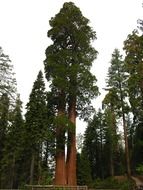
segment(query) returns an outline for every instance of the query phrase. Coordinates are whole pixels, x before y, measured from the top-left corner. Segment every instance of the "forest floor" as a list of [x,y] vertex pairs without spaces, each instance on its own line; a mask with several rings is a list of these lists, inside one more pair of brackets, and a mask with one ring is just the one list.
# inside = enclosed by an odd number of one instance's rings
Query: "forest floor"
[[143,176],[132,176],[132,178],[135,182],[137,187],[143,186]]

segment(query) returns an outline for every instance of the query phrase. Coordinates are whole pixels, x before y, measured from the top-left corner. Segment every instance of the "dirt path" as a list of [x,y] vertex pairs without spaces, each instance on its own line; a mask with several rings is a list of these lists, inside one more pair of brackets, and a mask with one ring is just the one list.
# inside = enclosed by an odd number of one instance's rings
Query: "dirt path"
[[135,177],[136,176],[132,176],[132,178],[135,182],[137,186],[138,187],[143,186],[143,179],[137,176]]

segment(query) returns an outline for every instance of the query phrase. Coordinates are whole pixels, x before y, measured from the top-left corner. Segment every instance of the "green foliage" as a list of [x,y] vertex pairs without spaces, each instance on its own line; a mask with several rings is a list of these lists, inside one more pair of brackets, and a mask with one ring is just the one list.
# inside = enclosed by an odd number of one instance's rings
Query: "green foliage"
[[80,185],[86,185],[91,187],[92,186],[92,182],[91,171],[90,164],[88,158],[88,157],[85,151],[81,151],[83,152],[77,154],[77,184]]
[[[52,157],[52,156],[49,149],[51,146],[51,138],[53,138],[53,130],[51,126],[53,121],[51,113],[52,113],[52,110],[50,111],[47,106],[50,105],[50,101],[47,105],[47,99],[48,97],[45,90],[45,85],[43,75],[41,71],[38,74],[37,78],[33,85],[32,91],[30,95],[29,101],[27,104],[27,111],[25,115],[25,120],[26,118],[25,125],[25,150],[27,153],[26,160],[28,155],[30,162],[27,159],[26,162],[25,160],[27,169],[30,171],[30,167],[31,169],[31,173],[27,172],[27,177],[28,179],[30,175],[30,180],[34,182],[34,183],[38,183],[38,180],[41,180],[43,170],[47,169],[47,171],[49,171],[48,164],[47,166],[49,157],[53,158]],[[34,174],[34,170],[36,174],[35,176]]]
[[[127,99],[128,93],[128,85],[127,87],[128,75],[126,71],[125,64],[126,63],[122,60],[122,56],[120,53],[118,49],[115,49],[112,55],[111,62],[111,66],[110,66],[108,71],[107,86],[107,90],[109,90],[108,96],[108,100],[106,97],[106,99],[111,102],[107,102],[110,103],[110,110],[112,113],[113,116],[114,112],[117,114],[113,117],[115,117],[117,116],[122,119],[122,124],[124,133],[125,147],[126,158],[127,172],[129,176],[131,175],[130,166],[130,159],[128,143],[128,131],[127,120],[126,118],[129,113],[130,109]],[[114,106],[111,100],[111,97],[113,97],[115,102],[114,101]],[[116,101],[115,98],[115,94],[116,96]]]
[[139,164],[137,168],[136,166],[136,170],[139,175],[143,175],[143,164]]
[[[48,32],[48,37],[50,37],[53,43],[46,49],[46,58],[44,62],[45,72],[47,80],[50,81],[50,85],[51,91],[55,91],[55,115],[57,116],[55,120],[56,126],[56,153],[58,154],[60,151],[65,152],[65,133],[67,130],[68,136],[67,149],[67,159],[72,160],[75,155],[75,151],[71,155],[71,150],[75,145],[73,140],[75,137],[75,128],[76,126],[74,122],[77,116],[86,120],[88,120],[89,116],[94,109],[90,101],[98,95],[98,89],[96,85],[96,78],[90,71],[93,62],[96,57],[97,52],[92,46],[92,40],[96,39],[96,34],[89,25],[89,20],[83,16],[79,8],[78,8],[71,2],[66,2],[60,10],[58,14],[49,21],[51,28]],[[58,176],[60,180],[62,176]],[[67,179],[70,174],[67,174]],[[71,175],[74,176],[75,172]],[[58,156],[57,154],[57,159],[58,161]]]
[[83,142],[84,138],[83,134],[79,133],[78,133],[76,138],[77,150],[78,153],[81,152],[81,151],[83,147]]
[[126,54],[125,60],[126,64],[126,69],[129,74],[128,84],[129,92],[129,98],[132,108],[133,113],[136,119],[137,120],[142,121],[142,119],[143,115],[141,106],[143,102],[143,93],[142,89],[143,89],[142,83],[142,79],[143,61],[142,63],[143,57],[143,51],[142,49],[143,45],[142,40],[143,42],[143,36],[139,36],[136,30],[132,34],[128,35],[128,37],[124,43],[124,47]]
[[10,102],[11,104],[15,102],[14,101],[16,97],[16,80],[14,76],[13,67],[12,63],[11,65],[11,60],[10,60],[8,55],[4,54],[2,49],[0,46],[0,96],[2,96],[2,94],[7,94],[10,99]]
[[54,125],[58,127],[59,126],[64,126],[64,130],[67,131],[68,130],[72,132],[73,131],[74,131],[75,126],[70,120],[69,122],[69,118],[65,115],[59,115],[61,116],[57,116],[55,117],[53,123],[54,121]]
[[103,189],[101,188],[105,189],[103,188],[110,189],[116,189],[117,188],[118,190],[119,186],[118,181],[113,178],[109,177],[109,178],[102,180],[100,178],[96,179],[95,184],[94,182],[94,187],[96,188]]
[[123,183],[119,184],[121,186],[121,190],[134,190],[135,186],[134,182],[132,180],[128,180]]
[[[129,36],[124,43],[124,48],[126,55],[124,61],[118,49],[115,49],[112,55],[111,64],[108,71],[107,84],[106,90],[108,91],[103,101],[103,111],[100,110],[94,114],[92,121],[89,116],[95,111],[90,101],[98,95],[98,89],[96,85],[97,79],[90,71],[93,62],[97,55],[97,51],[92,46],[92,41],[96,39],[96,34],[90,26],[88,19],[83,16],[79,8],[75,6],[73,2],[64,3],[59,13],[49,21],[51,27],[48,33],[48,37],[52,39],[53,43],[46,49],[46,57],[44,64],[46,77],[50,84],[50,92],[46,93],[44,80],[42,72],[40,71],[34,84],[30,95],[24,122],[22,115],[22,103],[19,96],[16,97],[16,82],[11,61],[8,55],[4,54],[0,46],[0,188],[17,188],[26,185],[33,176],[33,183],[46,184],[52,184],[53,178],[52,179],[55,151],[55,144],[58,144],[58,151],[62,151],[65,147],[65,143],[70,144],[70,142],[66,142],[65,132],[69,132],[71,134],[75,132],[75,124],[69,121],[70,109],[73,103],[75,103],[75,117],[83,118],[88,124],[84,137],[84,143],[80,138],[80,152],[77,156],[77,180],[79,185],[86,185],[97,188],[118,188],[124,190],[133,190],[134,184],[131,180],[118,181],[113,178],[105,178],[114,174],[120,175],[126,172],[125,167],[124,151],[118,130],[120,118],[125,120],[130,150],[130,156],[132,159],[132,172],[143,175],[143,161],[142,157],[143,143],[143,45],[143,35],[134,30]],[[142,20],[139,21],[141,32],[143,28],[143,23]],[[32,167],[34,172],[32,177]],[[133,115],[129,116],[131,111]]]
[[92,180],[96,179],[98,177],[102,179],[106,178],[108,176],[121,175],[124,171],[125,164],[124,161],[124,153],[123,148],[121,144],[119,144],[120,136],[118,133],[118,122],[121,117],[129,112],[128,105],[126,101],[127,93],[127,84],[126,86],[127,77],[124,66],[124,62],[122,61],[122,57],[120,53],[116,48],[112,55],[111,63],[111,67],[110,67],[108,72],[107,87],[108,92],[103,101],[104,114],[100,110],[95,114],[93,118],[88,124],[88,126],[85,132],[83,149],[86,153],[90,164]]
[[55,17],[51,19],[49,23],[52,28],[48,32],[48,36],[53,40],[53,44],[47,48],[46,53],[46,58],[44,62],[45,68],[46,78],[51,81],[51,88],[57,88],[57,97],[61,89],[65,94],[65,102],[69,102],[70,97],[76,96],[77,100],[77,110],[78,114],[82,117],[89,113],[92,109],[90,104],[92,99],[97,95],[98,90],[96,84],[96,78],[89,71],[92,65],[93,60],[96,58],[97,51],[91,46],[91,40],[94,40],[96,37],[95,33],[89,25],[88,26],[89,21],[84,17],[79,9],[73,3],[69,2],[70,3],[64,3],[63,7],[60,11]]
[[142,136],[143,132],[142,128],[143,118],[143,111],[142,107],[143,103],[143,81],[142,77],[143,71],[143,35],[139,35],[138,31],[133,31],[131,35],[130,33],[124,43],[124,49],[126,53],[125,59],[126,67],[126,72],[127,70],[129,76],[128,79],[128,84],[129,100],[131,105],[131,109],[133,114],[132,135],[132,163],[134,172],[136,172],[136,167],[140,164],[142,164]]
[[[3,94],[0,98],[0,140],[1,138],[0,145],[0,153],[4,147],[5,142],[8,129],[9,123],[8,124],[9,120],[9,99],[7,94]],[[1,152],[0,156],[0,158],[2,154]]]
[[115,49],[112,55],[111,64],[108,71],[108,77],[106,81],[107,83],[107,91],[109,88],[109,94],[114,102],[114,106],[116,106],[116,112],[117,110],[119,115],[121,115],[122,112],[127,113],[129,113],[125,110],[128,110],[128,105],[126,100],[125,102],[125,99],[127,96],[128,95],[127,90],[127,82],[128,76],[125,69],[125,65],[123,59],[122,61],[122,56],[119,51],[118,49]]
[[35,145],[41,143],[46,136],[47,134],[47,129],[46,122],[47,114],[46,97],[45,86],[43,78],[42,72],[40,71],[37,77],[37,79],[34,83],[32,91],[30,95],[29,101],[27,104],[27,108],[26,106],[27,111],[25,116],[26,120],[26,124],[27,136],[28,140],[30,140],[31,148],[34,148]]
[[20,159],[21,146],[22,138],[21,139],[23,120],[21,114],[20,106],[18,106],[18,98],[16,101],[16,80],[14,76],[13,67],[9,58],[9,56],[4,54],[2,49],[0,46],[0,174],[0,188],[13,188],[15,185],[17,179],[18,181],[17,173],[19,168],[19,164],[18,162]]
[[5,136],[8,129],[9,114],[9,99],[7,94],[3,94],[0,98],[0,129],[1,133],[0,133],[1,135],[1,139],[4,134]]
[[101,189],[113,189],[128,190],[133,190],[134,188],[134,184],[132,180],[127,180],[127,179],[123,181],[121,181],[121,182],[113,178],[109,177],[109,178],[104,179],[106,180],[102,180],[98,178],[95,182],[93,186],[94,188]]
[[97,177],[104,178],[107,173],[107,164],[105,164],[104,153],[105,135],[105,129],[103,113],[99,110],[100,111],[96,113],[91,121],[89,122],[84,135],[83,147],[83,151],[86,152],[87,158],[88,158],[91,170],[91,175],[93,180]]
[[[9,138],[11,132],[12,132],[13,125],[12,124],[14,119],[13,116],[13,112],[15,104],[16,94],[16,80],[14,77],[13,66],[10,61],[9,56],[4,54],[2,49],[0,46],[0,174],[1,184],[0,186],[2,187],[5,182],[6,177],[7,177],[11,175],[12,174],[8,172],[10,171],[12,167],[9,170],[8,165],[9,164],[13,165],[12,164],[10,160],[11,157],[12,159],[12,149],[8,154],[7,147],[10,142],[8,141],[12,139]],[[3,168],[8,168],[8,170],[7,171]],[[11,183],[10,180],[9,183]]]
[[24,126],[24,122],[22,116],[21,106],[21,102],[19,97],[17,97],[15,108],[12,113],[11,116],[11,123],[8,127],[8,131],[5,135],[5,139],[3,149],[3,156],[1,160],[1,188],[13,188],[17,187],[18,183],[20,184],[21,178],[21,176],[17,174],[19,173],[20,175],[21,167],[22,154],[23,146],[23,142]]

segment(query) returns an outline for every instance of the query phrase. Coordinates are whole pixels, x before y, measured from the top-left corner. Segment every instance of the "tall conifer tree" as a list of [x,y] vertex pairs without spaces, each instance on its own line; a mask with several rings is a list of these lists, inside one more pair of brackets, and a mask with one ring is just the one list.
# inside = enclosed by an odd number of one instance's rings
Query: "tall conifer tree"
[[3,94],[7,94],[11,101],[10,102],[10,103],[14,103],[16,98],[16,80],[14,76],[13,65],[12,66],[11,61],[9,57],[9,56],[4,53],[3,54],[3,50],[0,46],[0,97]]
[[115,89],[113,88],[114,89],[110,89],[108,93],[106,95],[102,103],[105,115],[106,127],[107,128],[106,135],[108,139],[109,140],[105,139],[109,142],[107,142],[108,146],[109,154],[110,160],[109,158],[110,166],[110,175],[113,177],[115,174],[115,158],[117,154],[118,145],[117,130],[118,130],[117,125],[117,121],[118,109],[120,102],[120,101]]
[[[124,49],[126,54],[125,58],[126,70],[127,71],[129,76],[128,79],[128,84],[129,100],[131,105],[131,109],[134,117],[133,118],[133,145],[133,155],[134,171],[138,164],[142,164],[142,159],[143,139],[142,140],[143,131],[142,127],[143,123],[143,34],[139,34],[137,31],[133,31],[131,35],[130,33],[124,43]],[[142,23],[141,26],[142,28]]]
[[24,123],[22,116],[21,105],[22,104],[20,100],[19,95],[17,98],[15,107],[12,113],[11,112],[11,117],[10,121],[11,121],[8,131],[6,135],[6,140],[4,146],[4,152],[2,162],[2,166],[3,182],[4,188],[18,188],[18,185],[20,185],[20,177],[21,177],[20,173],[21,167],[23,163],[19,161],[23,160],[22,159],[22,156],[21,151],[23,147],[22,146],[23,139]]
[[[9,56],[4,53],[2,47],[0,47],[0,162],[3,162],[4,158],[5,157],[6,157],[4,150],[7,143],[7,136],[10,131],[11,131],[12,119],[11,114],[14,108],[16,97],[16,80],[14,76],[13,67],[13,66],[9,57]],[[3,186],[4,184],[4,178],[6,178],[6,176],[2,175],[3,172],[1,171],[2,178],[1,181],[2,189],[4,186]],[[3,170],[3,167],[1,163],[0,170]],[[6,187],[8,187],[9,186],[5,186]]]
[[[63,7],[60,11],[55,17],[50,20],[50,24],[51,28],[48,32],[48,37],[52,38],[53,44],[48,47],[46,51],[46,58],[44,62],[45,68],[46,78],[51,81],[51,87],[56,89],[56,91],[58,98],[58,104],[57,108],[58,116],[64,118],[67,112],[69,121],[68,124],[64,123],[62,125],[57,126],[57,139],[64,139],[65,131],[65,126],[67,125],[71,126],[68,130],[68,136],[67,159],[66,165],[65,167],[64,141],[62,147],[58,147],[58,143],[57,145],[56,166],[55,183],[59,185],[60,184],[76,185],[76,132],[76,118],[78,113],[80,117],[84,116],[92,110],[91,99],[97,96],[96,78],[91,74],[90,70],[93,61],[96,57],[97,52],[91,45],[91,40],[94,40],[96,36],[95,33],[89,25],[89,20],[83,16],[80,10],[73,3],[69,2],[70,3],[64,3]],[[59,173],[61,169],[62,173]]]
[[111,65],[108,71],[107,87],[111,90],[114,91],[117,96],[119,101],[118,104],[118,113],[119,115],[122,119],[124,134],[125,146],[126,158],[127,170],[127,174],[130,178],[131,173],[130,164],[129,152],[128,143],[127,125],[126,114],[128,113],[128,109],[129,107],[126,100],[127,94],[127,74],[125,71],[125,65],[123,59],[122,61],[122,56],[119,51],[118,49],[115,49],[112,55],[111,64]]
[[4,182],[5,176],[4,178],[3,171],[2,163],[4,156],[4,150],[6,141],[7,133],[9,125],[9,99],[7,94],[3,94],[0,98],[0,187],[3,188]]
[[104,114],[100,111],[102,110],[98,110],[98,112],[94,115],[93,119],[89,122],[84,135],[83,149],[83,153],[86,153],[86,155],[89,161],[90,165],[92,180],[94,180],[97,178],[104,178],[107,172],[107,168],[104,166],[108,164],[107,163],[105,164],[104,153],[105,135],[105,123]]
[[[27,111],[25,116],[26,120],[26,129],[27,135],[26,133],[27,138],[27,142],[29,142],[29,146],[28,148],[30,152],[31,157],[30,172],[30,183],[32,184],[34,181],[34,171],[35,167],[37,168],[39,174],[37,175],[40,175],[41,172],[39,167],[40,167],[39,163],[38,162],[40,158],[39,158],[41,154],[42,148],[42,143],[46,140],[47,136],[47,113],[46,98],[45,85],[42,72],[40,71],[35,82],[34,83],[31,94],[30,95],[29,101],[27,104],[27,108],[26,106]],[[39,177],[39,176],[37,176],[37,182]]]

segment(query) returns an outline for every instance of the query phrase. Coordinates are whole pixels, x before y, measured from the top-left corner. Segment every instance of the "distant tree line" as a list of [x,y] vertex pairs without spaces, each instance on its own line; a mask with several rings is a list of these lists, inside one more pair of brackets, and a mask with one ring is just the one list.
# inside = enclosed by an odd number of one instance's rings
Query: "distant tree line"
[[[33,85],[26,108],[26,112],[23,116],[22,109],[22,104],[20,96],[17,92],[17,86],[12,64],[9,56],[4,53],[2,48],[0,48],[0,188],[18,188],[22,187],[26,184],[46,184],[67,185],[87,185],[92,186],[96,179],[103,179],[120,175],[126,175],[129,177],[134,174],[143,173],[143,160],[142,156],[143,146],[143,49],[143,34],[138,31],[133,31],[124,42],[124,46],[125,56],[123,57],[118,49],[114,49],[111,59],[111,63],[107,74],[105,91],[108,91],[102,102],[102,109],[96,110],[93,107],[91,101],[100,94],[96,85],[96,78],[90,71],[93,62],[97,55],[97,51],[92,46],[92,41],[96,39],[96,34],[89,25],[89,20],[83,16],[80,10],[73,3],[69,2],[64,4],[59,13],[49,21],[51,28],[48,32],[48,37],[52,38],[52,43],[45,51],[46,57],[44,61],[45,77],[40,70]],[[76,118],[77,116],[87,122],[87,126],[83,138],[78,139],[80,146],[80,151],[76,152]],[[48,91],[46,88],[46,79],[49,86]]]
[[[124,60],[118,49],[115,49],[112,55],[111,60],[111,64],[108,70],[105,89],[107,92],[102,102],[102,109],[97,110],[94,115],[92,119],[88,121],[87,129],[85,130],[83,146],[81,151],[78,155],[78,160],[77,164],[79,164],[78,171],[79,179],[78,183],[83,184],[90,184],[98,178],[104,179],[110,176],[115,177],[113,176],[126,175],[129,177],[132,175],[139,175],[143,174],[143,162],[142,158],[143,144],[143,119],[142,115],[143,99],[142,93],[143,83],[143,39],[143,35],[137,31],[133,31],[131,35],[130,33],[124,43],[125,56]],[[84,162],[88,163],[85,167]],[[89,166],[87,169],[87,165]],[[87,177],[87,173],[89,174]]]

